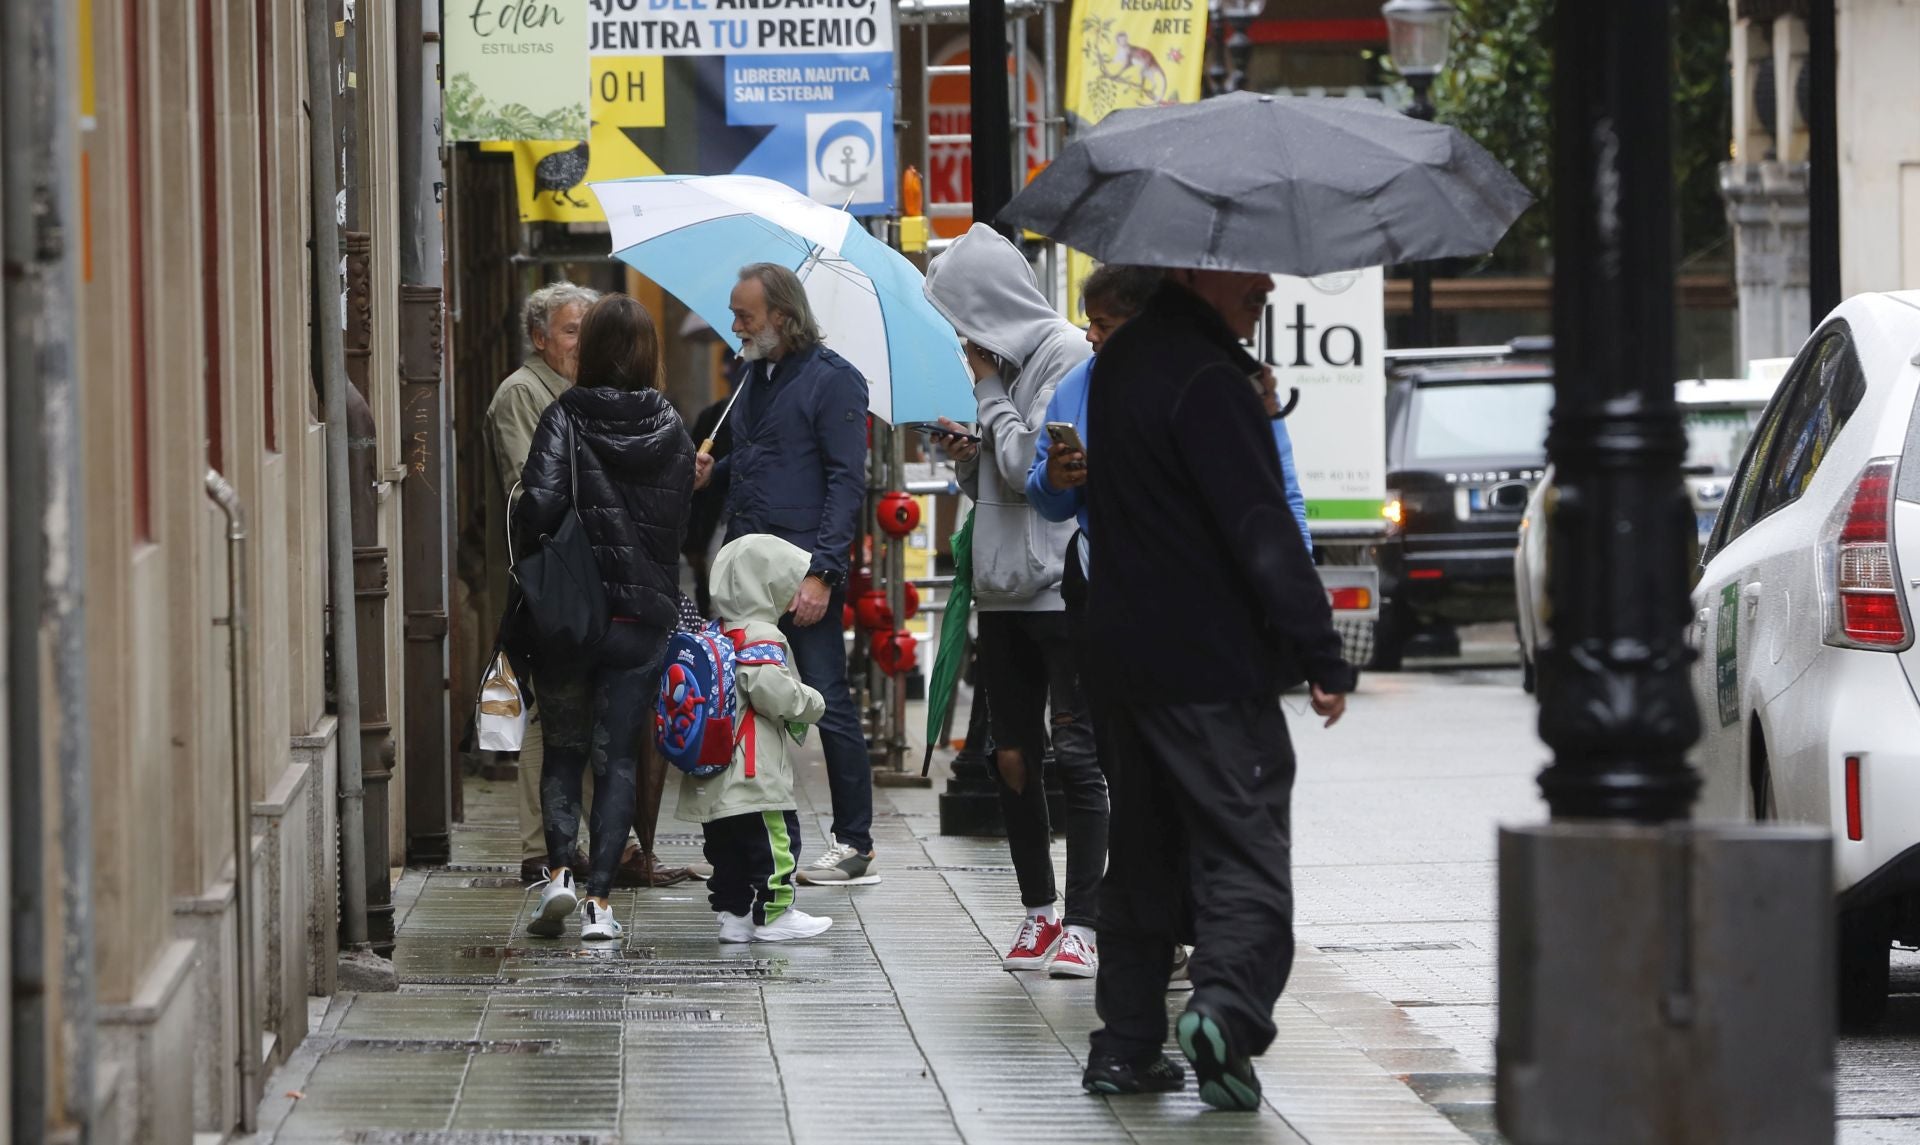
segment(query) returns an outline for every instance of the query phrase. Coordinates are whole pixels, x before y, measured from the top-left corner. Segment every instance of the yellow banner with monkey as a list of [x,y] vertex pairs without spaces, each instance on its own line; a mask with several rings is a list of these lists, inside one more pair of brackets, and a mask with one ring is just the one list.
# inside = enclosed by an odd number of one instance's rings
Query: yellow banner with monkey
[[[1115,110],[1197,101],[1201,96],[1205,69],[1208,6],[1205,0],[1073,0],[1064,103],[1071,131],[1090,127]],[[1079,290],[1093,267],[1090,257],[1070,249],[1068,260],[1068,309],[1074,321],[1084,324]]]

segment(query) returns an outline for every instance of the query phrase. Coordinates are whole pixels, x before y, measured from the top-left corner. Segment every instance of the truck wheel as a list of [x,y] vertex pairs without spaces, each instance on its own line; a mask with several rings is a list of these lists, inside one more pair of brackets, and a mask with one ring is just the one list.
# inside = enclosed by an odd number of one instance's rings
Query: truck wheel
[[1402,670],[1406,642],[1410,636],[1411,618],[1403,607],[1389,603],[1382,606],[1380,616],[1373,626],[1373,643],[1372,656],[1367,665],[1368,670],[1392,672]]
[[1868,1032],[1881,1021],[1887,1011],[1890,982],[1891,927],[1886,912],[1876,907],[1863,910],[1842,912],[1839,923],[1838,982],[1840,1028],[1846,1033]]

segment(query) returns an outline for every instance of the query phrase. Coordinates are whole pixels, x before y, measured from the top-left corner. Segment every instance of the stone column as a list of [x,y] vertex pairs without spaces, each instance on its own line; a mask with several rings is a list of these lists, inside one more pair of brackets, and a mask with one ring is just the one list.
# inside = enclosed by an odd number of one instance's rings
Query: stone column
[[1745,163],[1734,161],[1721,165],[1721,188],[1734,234],[1738,301],[1736,362],[1795,354],[1811,328],[1809,281],[1809,219],[1806,164],[1773,162]]
[[1809,277],[1808,129],[1800,92],[1808,44],[1805,20],[1794,0],[1732,0],[1733,157],[1721,167],[1721,185],[1735,242],[1737,295],[1736,362],[1794,354],[1811,329]]

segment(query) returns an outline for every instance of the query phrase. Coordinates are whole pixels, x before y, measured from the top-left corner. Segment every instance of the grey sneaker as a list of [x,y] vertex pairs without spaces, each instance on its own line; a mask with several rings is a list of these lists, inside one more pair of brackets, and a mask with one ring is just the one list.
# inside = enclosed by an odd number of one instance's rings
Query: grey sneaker
[[882,881],[881,876],[870,873],[875,861],[875,852],[861,853],[849,844],[836,843],[810,865],[796,874],[797,881],[804,885],[834,885],[847,886],[876,884]]
[[1168,992],[1192,991],[1193,987],[1189,972],[1190,953],[1184,945],[1176,943],[1174,949],[1174,959],[1168,987]]

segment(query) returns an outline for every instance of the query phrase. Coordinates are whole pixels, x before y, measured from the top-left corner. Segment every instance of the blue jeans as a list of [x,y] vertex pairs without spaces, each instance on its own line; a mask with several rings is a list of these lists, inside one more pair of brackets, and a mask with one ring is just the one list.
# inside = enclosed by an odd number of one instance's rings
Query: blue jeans
[[812,626],[800,627],[788,615],[781,623],[804,683],[821,693],[827,707],[818,727],[828,775],[833,814],[832,834],[836,842],[849,844],[864,854],[872,850],[872,773],[866,742],[848,680],[846,647],[841,624],[845,587],[834,589],[822,619]]

